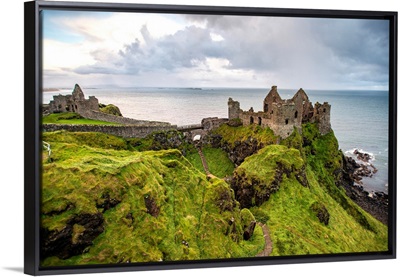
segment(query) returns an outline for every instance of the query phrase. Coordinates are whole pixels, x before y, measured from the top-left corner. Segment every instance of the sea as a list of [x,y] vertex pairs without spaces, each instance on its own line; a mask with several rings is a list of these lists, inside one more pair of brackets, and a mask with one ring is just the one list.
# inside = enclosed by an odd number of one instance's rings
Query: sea
[[[174,125],[184,125],[199,124],[203,118],[212,117],[228,118],[228,112],[227,102],[229,98],[240,102],[241,109],[248,110],[253,107],[254,111],[261,111],[264,99],[270,89],[240,88],[195,88],[83,88],[85,96],[95,96],[102,104],[113,104],[119,107],[123,116],[136,119],[169,122]],[[353,153],[355,149],[370,154],[371,158],[370,162],[379,170],[373,177],[365,177],[362,181],[366,191],[388,191],[388,136],[389,132],[388,119],[389,95],[388,91],[350,90],[305,90],[312,103],[321,102],[329,102],[331,106],[331,126],[339,142],[339,147],[346,155],[355,157]],[[52,100],[53,95],[64,94],[71,94],[72,89],[60,89],[56,91],[43,91],[43,103],[45,104]],[[289,99],[296,93],[298,89],[278,89],[279,93],[283,99]]]

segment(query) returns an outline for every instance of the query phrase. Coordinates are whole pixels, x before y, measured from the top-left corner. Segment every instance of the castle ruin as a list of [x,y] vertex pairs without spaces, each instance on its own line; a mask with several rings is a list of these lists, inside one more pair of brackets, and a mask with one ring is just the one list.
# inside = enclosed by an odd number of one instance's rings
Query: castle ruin
[[240,107],[240,103],[229,97],[228,104],[228,115],[230,120],[235,119],[240,119],[245,126],[256,124],[262,127],[269,127],[274,133],[282,138],[286,138],[292,133],[295,127],[301,132],[303,123],[316,123],[321,134],[326,134],[331,131],[330,116],[331,105],[326,102],[322,104],[316,102],[314,106],[313,106],[304,90],[300,88],[294,96],[290,99],[282,99],[277,90],[277,86],[273,86],[265,98],[263,104],[263,111],[255,112],[251,107],[249,111],[243,111]]
[[48,111],[50,113],[73,112],[83,115],[84,116],[89,111],[95,111],[99,112],[99,102],[97,98],[93,96],[89,96],[89,99],[85,99],[85,97],[82,90],[78,84],[75,84],[72,94],[68,95],[57,95],[53,96],[53,100],[49,102]]
[[85,118],[89,119],[102,121],[115,123],[123,125],[146,126],[150,126],[152,129],[154,126],[167,127],[174,127],[170,123],[166,122],[151,121],[143,120],[138,120],[121,116],[117,116],[100,111],[98,99],[94,96],[89,96],[89,99],[85,99],[85,96],[82,90],[78,84],[75,84],[72,94],[66,95],[54,95],[53,98],[48,105],[43,105],[43,114],[57,113],[68,112],[73,112],[78,114]]

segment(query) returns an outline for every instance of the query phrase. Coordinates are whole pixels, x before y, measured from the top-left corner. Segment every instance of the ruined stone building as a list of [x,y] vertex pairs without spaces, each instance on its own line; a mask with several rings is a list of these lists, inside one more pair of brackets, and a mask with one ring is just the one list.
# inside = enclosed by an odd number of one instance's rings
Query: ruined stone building
[[288,137],[293,131],[295,126],[301,133],[301,125],[304,123],[316,123],[322,135],[331,131],[330,116],[330,110],[331,106],[326,101],[323,104],[317,103],[313,106],[304,90],[299,88],[298,92],[290,99],[282,99],[279,94],[276,86],[272,86],[270,91],[265,98],[263,104],[263,111],[255,112],[251,107],[249,111],[243,111],[240,107],[240,103],[229,97],[228,104],[228,111],[229,119],[240,119],[245,126],[255,124],[272,129],[276,135],[278,135],[282,138]]
[[97,98],[93,96],[89,96],[89,99],[85,99],[83,92],[78,84],[75,84],[72,94],[68,95],[57,95],[53,96],[53,100],[49,104],[48,109],[49,113],[71,112],[75,112],[79,114],[83,115],[89,111],[99,111],[99,102]]
[[74,112],[88,119],[110,122],[124,125],[149,126],[153,127],[158,126],[162,128],[167,127],[172,125],[167,122],[162,122],[142,120],[138,120],[121,116],[112,115],[101,111],[99,107],[99,103],[98,99],[94,96],[89,96],[89,99],[85,99],[84,93],[78,84],[75,84],[72,94],[66,95],[55,95],[48,105],[43,105],[42,110],[43,114],[55,113],[68,112]]

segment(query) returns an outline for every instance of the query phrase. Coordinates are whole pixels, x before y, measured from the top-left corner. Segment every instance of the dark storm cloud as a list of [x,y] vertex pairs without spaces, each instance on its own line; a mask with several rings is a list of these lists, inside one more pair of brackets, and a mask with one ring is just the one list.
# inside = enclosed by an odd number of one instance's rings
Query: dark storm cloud
[[388,82],[389,46],[389,25],[387,21],[379,20],[359,20],[337,19],[335,20],[319,20],[320,24],[315,24],[314,27],[316,36],[320,39],[321,44],[328,49],[332,56],[331,64],[328,64],[335,73],[343,73],[344,79],[350,79],[361,81],[375,81],[379,83]]
[[387,21],[377,20],[338,20],[331,20],[323,21],[315,27],[316,33],[320,38],[322,43],[333,51],[334,54],[343,59],[350,61],[383,65],[387,66],[388,54],[388,42],[389,26]]

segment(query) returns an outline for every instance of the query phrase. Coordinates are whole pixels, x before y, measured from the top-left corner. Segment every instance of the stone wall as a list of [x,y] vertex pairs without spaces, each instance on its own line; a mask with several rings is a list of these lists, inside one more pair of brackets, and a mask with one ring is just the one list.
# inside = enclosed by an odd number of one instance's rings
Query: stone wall
[[76,108],[75,112],[82,114],[86,111],[95,111],[99,112],[99,102],[97,98],[93,96],[89,96],[89,99],[87,100],[85,99],[81,100],[77,100],[75,101],[77,105],[76,104]]
[[115,123],[126,125],[141,125],[150,126],[154,125],[159,126],[171,126],[171,124],[167,122],[161,122],[151,121],[139,120],[108,114],[98,111],[86,110],[80,113],[83,117],[94,120],[97,120]]
[[208,118],[203,118],[201,124],[204,130],[209,131],[215,129],[219,127],[223,124],[228,122],[229,120],[225,118],[212,117]]
[[141,125],[114,126],[110,125],[85,125],[63,124],[42,124],[42,132],[49,132],[61,130],[64,130],[72,132],[100,132],[125,138],[143,138],[152,133],[158,131],[162,131],[175,130],[177,126],[173,125],[153,125],[149,126]]

